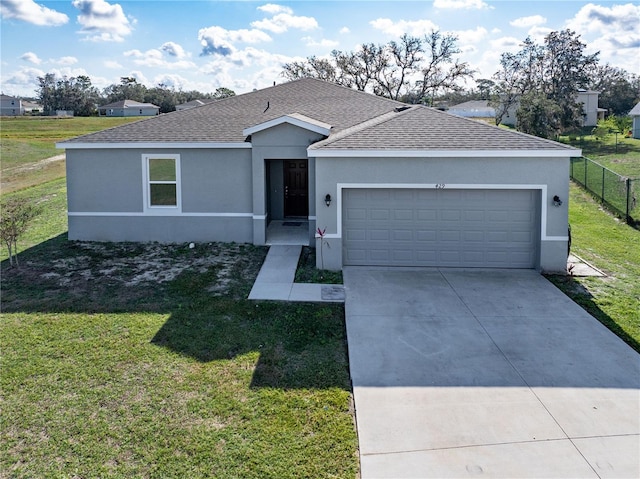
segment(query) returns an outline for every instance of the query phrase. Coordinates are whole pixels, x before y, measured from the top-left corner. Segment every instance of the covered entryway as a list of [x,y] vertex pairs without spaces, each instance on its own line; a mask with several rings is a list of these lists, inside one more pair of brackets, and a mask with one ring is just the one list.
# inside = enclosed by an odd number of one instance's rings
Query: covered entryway
[[364,188],[343,190],[343,265],[418,266],[504,268],[535,268],[538,261],[539,192],[535,190],[503,189],[449,189],[445,188],[405,189]]

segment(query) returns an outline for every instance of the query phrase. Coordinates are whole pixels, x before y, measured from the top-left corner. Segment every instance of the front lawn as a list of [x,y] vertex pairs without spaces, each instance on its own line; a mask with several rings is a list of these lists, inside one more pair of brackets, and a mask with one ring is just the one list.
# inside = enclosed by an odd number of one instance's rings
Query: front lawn
[[591,277],[580,278],[557,276],[550,278],[558,287],[640,353],[640,232],[602,210],[588,193],[572,183],[570,191],[569,217],[572,230],[572,251],[607,274],[607,278]]
[[12,268],[2,261],[2,314],[0,318],[0,403],[2,408],[0,470],[5,477],[190,477],[242,478],[355,477],[358,470],[357,440],[353,422],[343,306],[332,304],[298,304],[247,301],[247,296],[266,253],[267,248],[234,244],[162,245],[158,244],[69,242],[62,233],[20,253],[22,268]]

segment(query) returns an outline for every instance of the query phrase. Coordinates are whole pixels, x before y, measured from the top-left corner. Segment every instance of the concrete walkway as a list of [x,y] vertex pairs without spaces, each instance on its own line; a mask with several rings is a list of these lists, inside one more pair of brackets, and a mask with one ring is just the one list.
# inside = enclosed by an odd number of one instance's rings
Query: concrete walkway
[[513,478],[640,478],[640,355],[533,270],[505,270],[421,269],[347,267],[344,271],[346,294],[346,325],[360,449],[362,478],[494,477]]
[[298,245],[272,245],[258,275],[248,298],[252,300],[275,300],[305,302],[344,302],[344,287],[340,285],[331,285],[294,283],[295,274],[302,247]]

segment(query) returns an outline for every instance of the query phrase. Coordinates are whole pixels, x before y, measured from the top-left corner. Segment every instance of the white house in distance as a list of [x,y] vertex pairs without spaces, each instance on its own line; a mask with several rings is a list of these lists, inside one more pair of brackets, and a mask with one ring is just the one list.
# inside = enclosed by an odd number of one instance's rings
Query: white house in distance
[[155,116],[159,114],[159,107],[150,103],[143,103],[131,100],[124,100],[116,102],[98,107],[99,116],[129,117],[142,116]]
[[633,122],[632,129],[632,137],[640,140],[640,102],[635,105],[633,109],[629,112],[629,116],[631,117]]
[[24,114],[25,110],[21,99],[16,97],[11,96],[2,94],[0,98],[0,115],[5,116],[19,116]]
[[176,105],[176,111],[181,111],[200,106],[216,101],[216,99],[196,99],[182,104]]
[[[607,110],[602,108],[598,108],[598,98],[600,92],[589,90],[581,90],[583,89],[577,91],[576,101],[583,104],[583,121],[582,126],[588,127],[591,126],[596,126],[599,119],[603,119]],[[502,121],[503,124],[511,126],[515,126],[516,122],[516,111],[518,107],[518,103],[509,109]]]

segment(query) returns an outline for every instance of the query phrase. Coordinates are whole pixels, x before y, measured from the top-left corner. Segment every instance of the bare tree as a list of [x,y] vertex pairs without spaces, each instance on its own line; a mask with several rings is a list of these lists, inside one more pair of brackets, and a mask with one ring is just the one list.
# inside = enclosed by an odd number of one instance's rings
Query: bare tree
[[282,75],[289,80],[308,77],[318,78],[363,91],[367,90],[379,95],[398,100],[403,99],[418,103],[430,102],[436,94],[449,90],[460,88],[458,82],[472,77],[473,73],[468,64],[455,58],[460,52],[456,45],[457,37],[435,31],[423,38],[404,35],[397,41],[392,41],[384,45],[363,44],[356,51],[348,52],[334,50],[328,60],[310,56],[305,61],[292,62],[284,66]]
[[444,35],[437,31],[433,31],[424,37],[424,44],[428,52],[428,60],[426,65],[421,68],[421,78],[417,83],[417,96],[422,103],[432,104],[435,96],[442,91],[459,89],[458,81],[472,78],[474,72],[466,62],[461,62],[454,56],[460,53],[457,43],[458,38],[454,35]]

